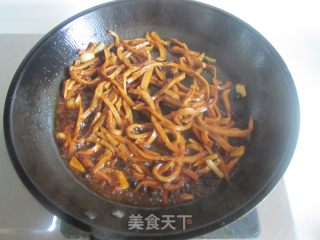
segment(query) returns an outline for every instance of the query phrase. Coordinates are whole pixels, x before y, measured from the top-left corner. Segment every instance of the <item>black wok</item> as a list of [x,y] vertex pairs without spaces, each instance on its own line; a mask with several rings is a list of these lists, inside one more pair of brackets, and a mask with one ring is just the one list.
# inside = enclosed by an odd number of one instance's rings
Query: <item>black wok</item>
[[[189,238],[218,228],[238,218],[256,206],[271,190],[282,176],[290,161],[297,141],[299,122],[299,110],[297,94],[290,74],[285,64],[277,52],[263,37],[247,24],[227,13],[210,6],[190,1],[148,0],[111,2],[85,11],[65,21],[42,38],[26,57],[16,72],[8,92],[4,114],[4,128],[7,147],[16,170],[27,187],[42,204],[60,217],[88,231],[93,235],[102,238],[108,233],[116,236],[141,238],[146,237]],[[217,59],[221,76],[246,85],[248,97],[235,102],[236,113],[240,119],[246,119],[251,114],[255,121],[255,128],[247,147],[247,151],[231,181],[220,185],[216,191],[211,192],[196,201],[167,208],[139,208],[110,201],[102,198],[79,182],[66,167],[60,156],[53,137],[54,112],[60,84],[66,77],[66,69],[77,57],[77,50],[84,47],[91,41],[112,42],[111,36],[106,35],[106,29],[112,29],[124,38],[138,37],[151,30],[157,32],[164,38],[176,37],[185,41],[194,49],[205,52]],[[181,224],[175,231],[167,229],[160,231],[128,231],[128,219],[130,214],[140,214],[147,217],[151,212],[159,217],[166,214],[177,215],[181,214],[192,215],[192,221],[183,232]],[[112,215],[116,209],[125,213],[121,219]]]

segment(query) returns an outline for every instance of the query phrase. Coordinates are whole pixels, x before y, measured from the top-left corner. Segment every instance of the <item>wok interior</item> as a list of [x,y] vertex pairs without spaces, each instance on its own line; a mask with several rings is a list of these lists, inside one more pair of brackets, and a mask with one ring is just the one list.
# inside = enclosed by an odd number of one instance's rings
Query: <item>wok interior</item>
[[[128,215],[138,213],[145,215],[152,213],[160,215],[168,213],[173,214],[193,214],[193,223],[190,229],[205,228],[212,230],[222,225],[226,218],[230,221],[254,206],[258,200],[253,200],[257,194],[263,192],[264,187],[272,181],[274,186],[290,160],[287,156],[288,147],[293,139],[292,130],[295,126],[295,109],[290,75],[283,63],[264,40],[247,26],[224,13],[189,2],[169,1],[129,1],[104,6],[74,20],[49,34],[28,58],[25,66],[18,76],[19,80],[12,101],[12,111],[10,116],[12,123],[12,136],[16,153],[25,172],[39,191],[55,205],[64,212],[85,223],[123,233],[127,231],[127,219],[114,219],[109,213],[115,209],[121,209]],[[67,67],[76,59],[78,48],[84,48],[90,42],[111,42],[112,38],[105,33],[108,28],[116,32],[123,38],[136,38],[144,35],[146,31],[155,31],[164,39],[175,37],[184,41],[193,49],[204,52],[216,58],[221,78],[230,79],[235,83],[242,83],[246,86],[248,94],[247,99],[235,100],[236,111],[246,123],[250,114],[255,119],[255,128],[247,147],[247,152],[240,162],[238,169],[230,182],[221,184],[217,191],[190,203],[162,209],[140,209],[102,199],[75,179],[64,164],[60,156],[53,137],[53,127],[55,107],[61,82],[66,78]],[[89,222],[82,213],[87,210],[97,211],[99,217],[93,222]]]

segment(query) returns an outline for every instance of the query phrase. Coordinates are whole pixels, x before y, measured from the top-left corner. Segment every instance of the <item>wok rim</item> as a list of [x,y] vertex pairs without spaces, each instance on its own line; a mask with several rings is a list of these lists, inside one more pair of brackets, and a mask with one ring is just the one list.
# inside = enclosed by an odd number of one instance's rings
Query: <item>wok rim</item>
[[213,229],[215,230],[232,222],[247,213],[251,210],[268,195],[278,182],[286,170],[292,158],[298,139],[300,124],[300,109],[297,91],[292,77],[284,61],[271,43],[250,25],[237,17],[225,11],[211,5],[191,0],[185,0],[188,4],[197,5],[201,7],[209,9],[214,12],[218,12],[241,24],[247,29],[268,49],[271,54],[273,59],[283,68],[286,73],[286,81],[290,94],[288,97],[292,103],[292,124],[290,136],[287,142],[287,146],[281,158],[280,163],[276,170],[261,189],[244,204],[230,212],[222,218],[214,222],[210,222],[200,226],[175,233],[169,233],[139,232],[130,232],[130,233],[112,230],[107,227],[101,229],[93,223],[87,222],[83,222],[65,209],[62,209],[57,206],[40,191],[35,185],[24,170],[16,150],[18,147],[15,143],[12,128],[12,109],[17,87],[19,84],[30,60],[40,46],[55,33],[73,21],[82,16],[93,12],[101,8],[123,3],[124,2],[130,2],[130,0],[121,0],[117,1],[113,1],[101,4],[85,10],[65,20],[59,24],[42,37],[31,49],[21,62],[14,75],[11,82],[6,96],[3,119],[4,135],[7,149],[12,163],[20,179],[33,196],[37,200],[52,213],[56,214],[68,222],[82,229],[87,231],[91,228],[99,229],[105,231],[118,234],[125,236],[142,237],[161,237],[166,236],[174,238],[191,237],[199,235],[208,232]]

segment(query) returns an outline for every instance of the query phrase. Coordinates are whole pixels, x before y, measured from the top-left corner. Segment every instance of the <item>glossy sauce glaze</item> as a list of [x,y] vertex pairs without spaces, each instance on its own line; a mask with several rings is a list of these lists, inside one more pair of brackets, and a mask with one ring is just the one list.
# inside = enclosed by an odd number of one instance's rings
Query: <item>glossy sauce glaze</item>
[[240,124],[247,120],[234,118],[229,95],[241,97],[246,97],[245,87],[241,84],[234,87],[231,81],[220,81],[216,72],[215,60],[200,53],[189,49],[186,44],[177,39],[163,40],[154,32],[147,33],[145,38],[122,40],[113,31],[109,33],[115,37],[115,43],[107,46],[102,43],[89,45],[87,49],[79,52],[80,58],[69,70],[70,78],[63,82],[63,88],[58,100],[55,119],[55,136],[62,158],[81,182],[94,191],[108,199],[128,204],[142,206],[166,206],[194,200],[210,191],[214,191],[223,180],[229,181],[232,171],[245,152],[245,140],[250,134],[253,128],[253,121],[250,117],[248,124]]

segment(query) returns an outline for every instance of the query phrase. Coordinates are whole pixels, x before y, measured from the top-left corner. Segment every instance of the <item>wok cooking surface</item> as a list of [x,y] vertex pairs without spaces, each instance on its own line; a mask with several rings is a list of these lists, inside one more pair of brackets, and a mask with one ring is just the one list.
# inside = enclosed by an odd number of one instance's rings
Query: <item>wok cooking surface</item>
[[[83,239],[88,235],[82,232],[79,234],[80,230],[58,219],[39,204],[30,194],[20,181],[12,166],[8,155],[6,151],[3,137],[0,137],[1,145],[0,149],[1,153],[0,166],[0,183],[6,183],[9,179],[10,185],[10,189],[4,190],[9,186],[5,184],[0,188],[7,192],[11,192],[11,188],[16,190],[14,195],[0,194],[0,201],[4,207],[0,209],[0,238],[4,238],[10,240],[20,240],[17,235],[21,237],[21,240],[61,240],[65,237],[69,237],[82,235]],[[261,232],[258,239],[270,239],[274,234],[278,234],[278,225],[286,226],[288,230],[281,230],[281,233],[285,233],[283,239],[290,239],[290,237],[284,237],[289,235],[293,228],[291,221],[290,210],[288,206],[288,202],[284,197],[286,191],[282,180],[276,188],[257,208],[258,215],[258,220],[260,223]],[[27,52],[41,37],[41,35],[8,35],[0,35],[0,52],[7,56],[10,56],[10,61],[4,62],[0,71],[1,75],[5,81],[1,81],[0,96],[0,103],[1,109],[3,109],[6,92],[17,65],[22,59]],[[240,231],[243,237],[249,235],[251,240],[259,231],[257,222],[253,221],[249,232],[243,230],[243,223],[240,230],[235,231],[227,225],[230,231],[224,232],[226,237],[231,235],[236,236]],[[285,212],[276,212],[269,216],[265,214],[271,208],[282,205]],[[7,47],[12,44],[18,46],[13,50]],[[240,219],[234,222],[236,223],[244,221]],[[279,222],[272,220],[277,218]],[[0,131],[3,129],[0,125]],[[223,228],[217,232],[223,231]],[[211,232],[205,235],[211,235]]]

